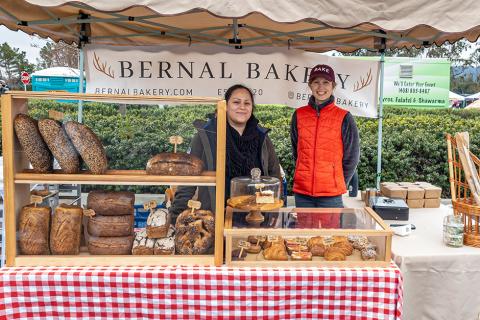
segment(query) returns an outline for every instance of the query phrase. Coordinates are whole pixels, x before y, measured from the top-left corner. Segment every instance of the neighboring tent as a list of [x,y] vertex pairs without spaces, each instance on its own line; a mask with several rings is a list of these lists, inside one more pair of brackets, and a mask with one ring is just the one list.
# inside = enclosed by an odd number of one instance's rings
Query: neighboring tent
[[456,41],[464,37],[473,42],[480,36],[480,24],[478,18],[480,3],[476,0],[407,0],[403,1],[391,0],[382,1],[372,0],[345,0],[341,2],[302,0],[247,0],[239,1],[217,0],[192,1],[184,0],[175,1],[157,0],[144,1],[130,0],[105,1],[101,0],[68,1],[64,0],[9,0],[0,2],[0,23],[12,30],[21,30],[29,34],[37,34],[57,41],[62,40],[68,43],[87,41],[97,44],[116,45],[200,44],[207,43],[228,46],[283,46],[318,52],[333,50],[349,52],[362,48],[375,50],[381,47],[381,39],[386,39],[386,47],[417,47]]
[[465,99],[472,100],[480,99],[480,92],[473,94],[465,97]]
[[53,67],[51,68],[43,69],[32,73],[32,76],[51,76],[70,77],[79,77],[80,75],[79,69],[72,68],[68,67]]
[[454,100],[458,100],[462,101],[465,100],[465,97],[455,93],[451,91],[449,91],[449,99],[450,101]]
[[466,105],[465,109],[480,109],[480,100],[477,100],[467,106]]

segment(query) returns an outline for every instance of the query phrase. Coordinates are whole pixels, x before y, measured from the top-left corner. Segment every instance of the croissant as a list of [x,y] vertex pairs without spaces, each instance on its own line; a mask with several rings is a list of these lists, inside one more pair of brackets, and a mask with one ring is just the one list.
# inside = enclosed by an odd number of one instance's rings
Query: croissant
[[337,242],[333,244],[333,247],[340,248],[345,255],[348,256],[352,254],[353,252],[353,246],[348,241],[344,242],[343,241],[341,242]]
[[263,252],[264,258],[267,260],[288,260],[288,255],[285,246],[281,243],[275,242],[277,243],[272,243],[272,245],[268,248],[266,248]]
[[324,256],[325,248],[325,246],[321,245],[315,245],[311,247],[310,252],[311,252],[313,256]]
[[345,255],[340,248],[334,247],[329,247],[325,250],[324,257],[327,261],[342,261],[346,260],[346,256]]
[[340,242],[348,242],[348,238],[345,236],[333,236],[333,240],[335,243]]
[[307,246],[311,249],[314,246],[319,245],[324,246],[324,241],[323,237],[319,236],[318,236],[310,238],[307,242]]

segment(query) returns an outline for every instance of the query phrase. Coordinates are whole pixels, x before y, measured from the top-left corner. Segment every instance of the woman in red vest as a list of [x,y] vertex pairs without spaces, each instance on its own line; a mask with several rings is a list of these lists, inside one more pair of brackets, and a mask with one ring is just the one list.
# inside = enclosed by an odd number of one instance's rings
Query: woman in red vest
[[342,194],[346,193],[346,188],[356,169],[359,159],[359,138],[357,126],[352,115],[347,111],[336,106],[333,91],[336,85],[334,69],[327,65],[317,65],[311,70],[308,83],[312,93],[310,97],[308,105],[298,108],[292,116],[291,129],[291,137],[293,157],[296,164],[293,190],[295,194],[295,202],[297,207],[343,208]]

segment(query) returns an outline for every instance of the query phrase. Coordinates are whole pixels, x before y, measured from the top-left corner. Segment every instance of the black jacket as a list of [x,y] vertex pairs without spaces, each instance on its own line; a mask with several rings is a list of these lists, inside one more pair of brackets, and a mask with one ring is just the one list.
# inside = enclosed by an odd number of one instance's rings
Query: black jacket
[[[216,119],[210,119],[206,124],[202,121],[198,121],[194,124],[198,131],[193,138],[191,143],[190,154],[195,155],[201,159],[205,164],[207,170],[212,171],[216,171]],[[261,153],[260,158],[262,166],[262,171],[264,175],[276,177],[280,178],[280,165],[272,143],[268,135],[269,130],[258,126],[262,142],[261,147]],[[174,220],[183,211],[187,208],[187,204],[188,200],[192,199],[197,191],[197,187],[193,186],[180,186],[177,190],[170,211]],[[202,202],[202,209],[210,210],[214,211],[215,207],[215,187],[198,187],[198,195],[197,199]],[[226,193],[225,197],[229,197],[230,181],[226,177],[225,186]]]

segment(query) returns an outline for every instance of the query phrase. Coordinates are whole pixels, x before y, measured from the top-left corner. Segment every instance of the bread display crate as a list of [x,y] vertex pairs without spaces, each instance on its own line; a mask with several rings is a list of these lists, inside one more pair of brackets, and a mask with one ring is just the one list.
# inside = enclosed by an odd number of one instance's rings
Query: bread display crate
[[[4,171],[4,219],[6,231],[6,266],[107,266],[160,265],[222,265],[223,259],[224,194],[225,188],[225,143],[226,121],[226,106],[225,101],[218,98],[198,97],[183,97],[145,96],[77,94],[58,92],[34,92],[12,91],[1,96],[3,157]],[[35,173],[28,169],[28,161],[15,135],[13,120],[18,113],[28,113],[28,99],[69,100],[78,100],[102,102],[137,103],[141,100],[153,103],[188,103],[217,104],[217,117],[218,121],[217,136],[216,171],[204,171],[200,176],[171,176],[147,175],[146,170],[108,170],[103,174],[96,175],[85,172],[74,174],[54,173]],[[215,186],[216,201],[215,205],[215,224],[214,255],[183,255],[161,256],[117,255],[91,255],[87,252],[82,252],[78,255],[21,255],[18,250],[17,241],[18,216],[22,207],[30,203],[30,184],[142,185],[170,185]]]
[[[232,266],[268,267],[273,266],[296,266],[385,267],[389,266],[391,262],[391,244],[393,232],[377,214],[370,208],[337,208],[333,209],[315,208],[294,208],[286,207],[270,211],[262,212],[265,218],[264,222],[258,227],[251,227],[245,220],[246,213],[227,206],[224,232],[226,239],[226,264]],[[326,261],[327,250],[329,259],[334,259]],[[344,260],[336,261],[337,257]]]

